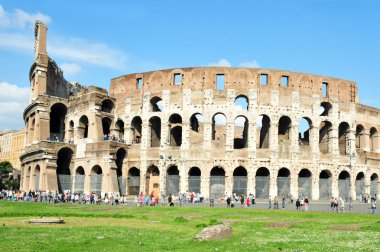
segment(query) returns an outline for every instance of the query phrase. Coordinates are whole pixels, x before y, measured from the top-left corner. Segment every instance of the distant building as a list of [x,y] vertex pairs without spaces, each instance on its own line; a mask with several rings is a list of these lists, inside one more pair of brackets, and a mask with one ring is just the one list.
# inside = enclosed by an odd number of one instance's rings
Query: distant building
[[[327,199],[332,196],[355,199],[364,194],[379,194],[380,156],[380,110],[360,104],[355,82],[323,76],[279,70],[244,68],[204,67],[169,69],[121,76],[111,80],[110,93],[99,87],[84,87],[64,80],[62,72],[48,55],[46,49],[46,26],[40,22],[35,23],[35,60],[30,69],[31,100],[24,112],[26,132],[26,146],[20,158],[22,166],[22,190],[45,190],[127,194],[132,195],[153,193],[157,196],[189,191],[201,193],[205,198],[220,198],[226,193],[248,194],[253,193],[258,199],[279,196],[308,197],[314,199]],[[242,100],[245,105],[238,104]]]

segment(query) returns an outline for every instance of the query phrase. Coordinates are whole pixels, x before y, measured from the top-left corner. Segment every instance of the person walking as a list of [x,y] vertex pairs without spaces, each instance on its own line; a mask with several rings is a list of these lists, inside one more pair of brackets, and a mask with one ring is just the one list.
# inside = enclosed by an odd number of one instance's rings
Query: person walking
[[371,206],[372,214],[375,214],[376,212],[376,199],[374,198],[372,198]]
[[296,202],[296,210],[299,211],[300,209],[301,204],[299,199],[297,199]]

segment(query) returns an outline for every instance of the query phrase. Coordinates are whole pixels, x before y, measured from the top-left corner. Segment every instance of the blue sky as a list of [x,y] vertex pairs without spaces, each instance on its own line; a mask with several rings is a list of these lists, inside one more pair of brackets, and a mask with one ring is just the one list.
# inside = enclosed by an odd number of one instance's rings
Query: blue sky
[[29,82],[28,77],[29,68],[33,60],[33,27],[35,18],[41,19],[48,24],[48,53],[64,71],[65,78],[70,81],[77,81],[86,85],[96,85],[109,89],[110,79],[124,74],[176,67],[205,66],[215,65],[256,67],[313,73],[352,80],[358,83],[361,103],[380,108],[380,101],[377,97],[380,92],[380,81],[378,77],[380,53],[380,0],[321,0],[237,1],[91,1],[14,1],[0,1],[0,130],[8,128],[17,129],[23,127],[22,112],[28,101]]

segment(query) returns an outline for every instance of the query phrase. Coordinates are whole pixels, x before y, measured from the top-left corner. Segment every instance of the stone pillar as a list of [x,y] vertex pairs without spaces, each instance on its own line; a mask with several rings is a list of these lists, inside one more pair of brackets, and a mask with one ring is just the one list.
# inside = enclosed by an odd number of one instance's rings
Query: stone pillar
[[142,150],[146,150],[150,145],[150,141],[149,132],[150,126],[148,121],[144,120],[142,124],[141,148]]
[[229,171],[225,173],[225,191],[229,194],[234,193],[233,190],[233,173]]
[[363,151],[368,152],[370,151],[370,140],[369,136],[370,134],[370,130],[368,129],[363,129],[362,132],[362,134],[360,134],[360,139],[361,143],[362,147],[361,145]]
[[294,197],[298,197],[298,174],[297,174],[293,172],[292,174],[291,172],[290,179],[290,194]]
[[162,121],[161,132],[161,143],[163,142],[166,147],[169,146],[170,146],[170,128],[169,123],[163,123]]
[[118,185],[117,177],[117,173],[116,168],[117,170],[116,163],[115,165],[109,168],[109,172],[107,175],[108,179],[107,183],[108,185],[105,191],[112,192],[115,194],[119,194],[120,191]]
[[247,176],[247,195],[249,195],[249,193],[252,193],[254,196],[256,193],[255,189],[256,185],[255,176],[255,172],[252,171],[252,169],[248,169]]
[[[141,191],[137,193],[143,192],[144,193],[149,188],[146,188],[146,179],[147,173],[146,168],[142,168],[140,171],[140,190]],[[160,191],[160,194],[162,194],[162,191]],[[161,182],[160,183],[161,185]]]
[[312,183],[311,187],[312,186],[311,190],[312,190],[311,194],[312,200],[318,200],[320,196],[319,195],[319,174],[317,174],[313,173],[312,178]]
[[190,135],[190,122],[188,121],[183,121],[182,124],[182,138],[181,149],[183,150],[187,150],[189,149]]
[[319,160],[320,155],[319,144],[319,127],[313,126],[311,126],[309,138],[309,143],[313,159],[313,161]]
[[270,122],[269,137],[269,149],[276,152],[278,151],[278,122],[274,122],[272,121]]
[[332,193],[331,191],[332,197],[338,197],[339,195],[338,179],[338,175],[335,176],[334,174],[331,179],[332,179],[331,183],[331,187]]
[[211,146],[212,132],[212,123],[209,121],[205,121],[204,124],[204,146],[205,150],[211,150]]
[[373,147],[373,151],[376,153],[380,153],[380,136],[378,131],[377,133],[375,133],[372,137]]
[[51,165],[48,164],[46,168],[46,190],[51,191],[58,191],[58,187],[56,170],[57,168],[55,164]]
[[349,192],[350,197],[354,200],[356,199],[356,179],[353,174],[350,174],[350,194]]
[[[165,163],[161,163],[160,161],[160,166],[159,168],[160,172],[159,177],[159,181],[160,191],[162,195],[168,196],[166,190],[166,180],[167,172],[165,168],[166,168]],[[179,196],[177,195],[171,195],[174,196]]]
[[[248,145],[249,157],[252,158],[256,158],[256,122],[254,119],[253,121],[249,121],[248,128]],[[254,115],[252,118],[256,118]]]
[[277,197],[277,173],[274,174],[274,173],[272,170],[270,174],[269,189],[269,196],[272,200],[276,195]]
[[84,187],[83,189],[84,193],[91,193],[91,185],[90,187],[91,181],[91,176],[90,174],[86,174],[85,172],[84,183]]
[[183,193],[187,192],[189,188],[188,187],[188,173],[186,171],[186,166],[184,162],[181,162],[179,165],[178,169],[179,169],[180,184],[179,187],[181,193]]
[[209,198],[210,188],[210,175],[208,174],[204,176],[202,172],[201,181],[201,193],[204,198],[207,199]]
[[226,151],[232,151],[234,146],[234,122],[227,122],[226,127],[226,141],[225,143]]
[[328,134],[329,138],[328,141],[328,148],[330,153],[332,153],[332,159],[335,160],[339,159],[340,154],[339,149],[338,129],[338,128],[336,124],[332,124],[332,126]]
[[292,122],[291,129],[290,134],[289,132],[289,137],[291,144],[291,148],[290,148],[292,152],[298,152],[299,150],[299,124],[296,120],[296,122]]
[[29,189],[34,190],[35,190],[35,169],[34,165],[31,169],[30,174],[29,185]]

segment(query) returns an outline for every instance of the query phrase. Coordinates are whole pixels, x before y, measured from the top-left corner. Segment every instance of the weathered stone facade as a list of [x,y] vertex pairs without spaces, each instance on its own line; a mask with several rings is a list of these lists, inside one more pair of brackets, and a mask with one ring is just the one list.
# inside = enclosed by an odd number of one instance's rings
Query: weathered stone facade
[[156,196],[189,191],[199,192],[206,198],[221,197],[225,192],[252,193],[261,198],[280,196],[307,196],[315,199],[339,196],[356,198],[365,194],[379,194],[380,154],[380,139],[377,134],[380,129],[380,110],[359,104],[356,82],[316,75],[264,69],[210,67],[173,69],[126,75],[111,80],[110,95],[105,90],[95,87],[84,88],[76,93],[68,93],[72,89],[64,79],[61,71],[51,64],[46,52],[46,29],[42,23],[36,22],[36,59],[30,71],[32,94],[31,104],[25,109],[24,115],[27,131],[26,152],[21,155],[23,168],[22,189],[60,190],[110,192],[133,195],[140,192],[149,193],[153,191]]

